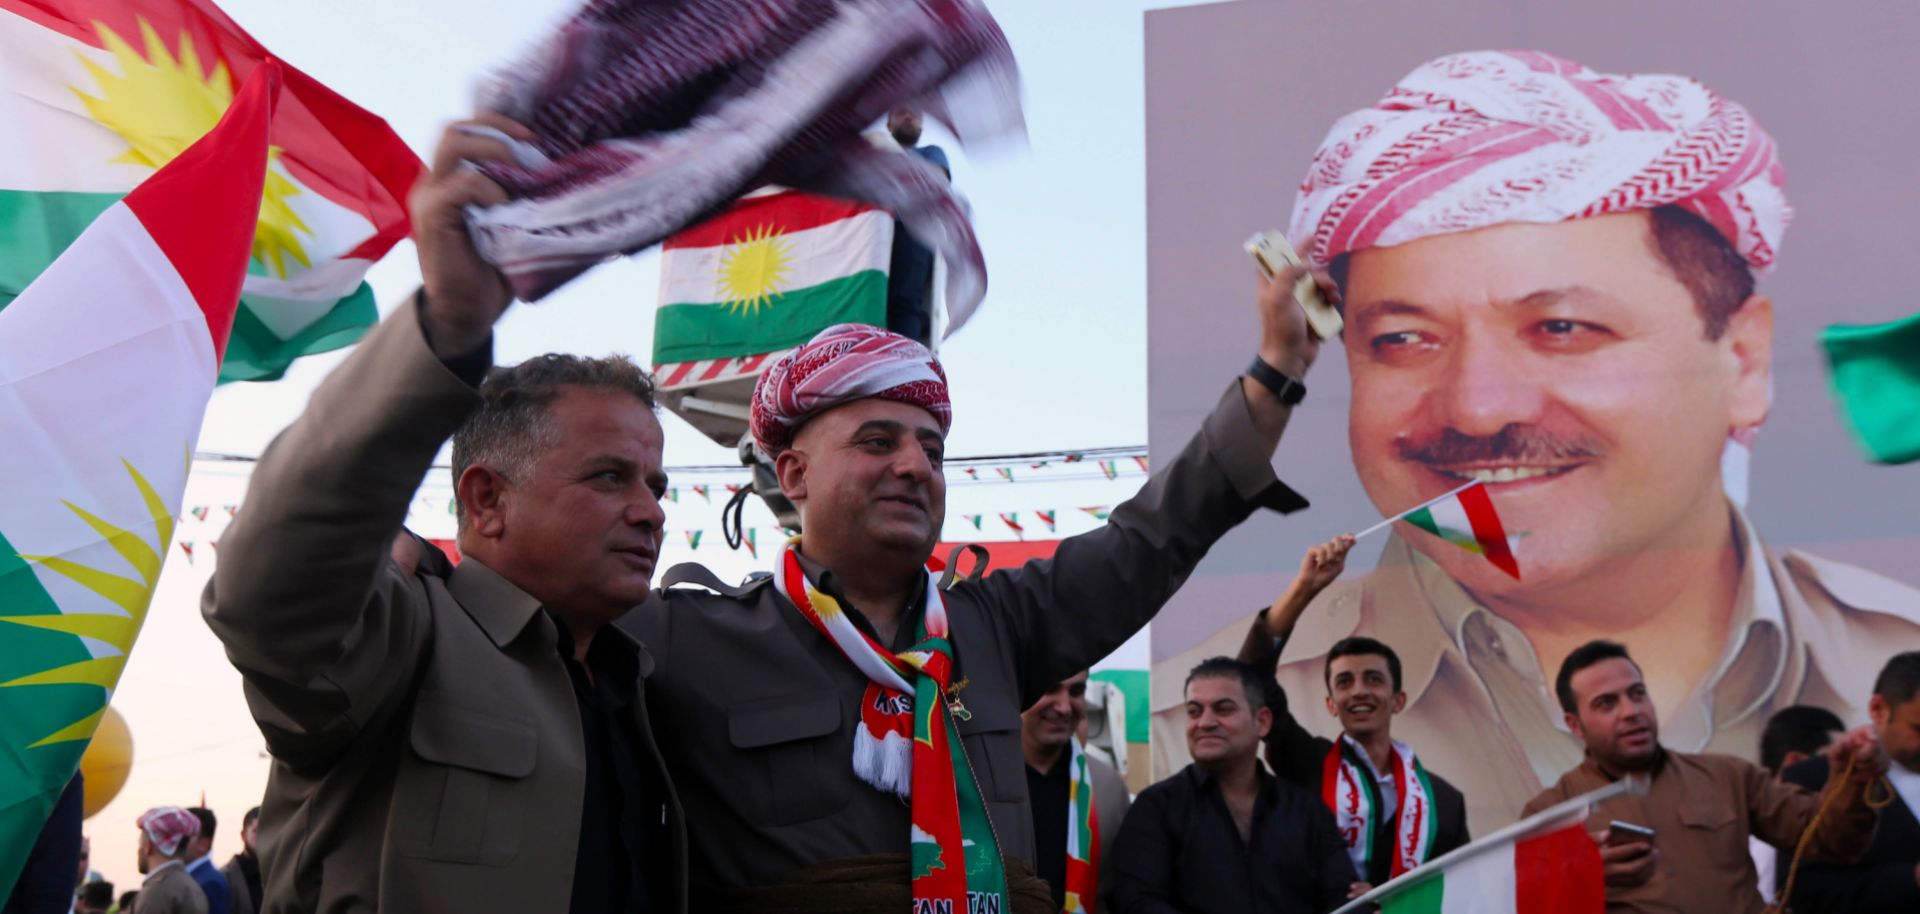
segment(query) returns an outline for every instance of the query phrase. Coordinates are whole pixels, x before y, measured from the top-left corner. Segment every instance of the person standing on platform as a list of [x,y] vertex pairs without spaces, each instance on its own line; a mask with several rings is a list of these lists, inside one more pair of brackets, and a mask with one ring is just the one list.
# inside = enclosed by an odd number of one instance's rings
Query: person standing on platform
[[695,565],[672,569],[655,599],[622,620],[657,660],[646,685],[660,742],[694,830],[691,879],[700,909],[904,911],[911,903],[1053,911],[1050,888],[1028,874],[1036,854],[1020,736],[1020,713],[1058,683],[1110,653],[1151,620],[1218,538],[1261,508],[1295,511],[1307,502],[1275,477],[1271,459],[1318,349],[1290,289],[1307,271],[1291,270],[1258,284],[1259,352],[1245,375],[1232,380],[1196,435],[1098,530],[1065,539],[1051,559],[948,582],[926,569],[945,517],[944,448],[953,418],[944,371],[924,346],[897,334],[855,324],[831,327],[777,361],[757,382],[750,425],[758,448],[774,460],[781,490],[798,507],[804,532],[778,553],[773,575],[735,588]]
[[1268,679],[1244,663],[1220,656],[1201,663],[1190,674],[1185,687],[1188,749],[1193,760],[1185,769],[1143,791],[1130,812],[1112,859],[1116,914],[1284,914],[1330,911],[1369,888],[1359,880],[1331,812],[1316,796],[1263,770],[1258,761],[1260,745],[1273,721],[1266,697]]
[[[1853,865],[1806,864],[1799,872],[1790,905],[1799,914],[1825,912],[1920,911],[1920,651],[1908,651],[1891,658],[1876,678],[1869,706],[1873,729],[1891,761],[1886,778],[1893,791],[1887,806],[1880,811],[1880,825],[1867,852]],[[1790,766],[1783,773],[1783,780],[1817,792],[1825,788],[1831,773],[1815,759]],[[1785,853],[1778,880],[1785,881]]]
[[[928,247],[913,236],[902,222],[896,220],[888,281],[887,328],[923,345],[931,346],[933,327],[933,286],[935,255]],[[922,124],[920,111],[910,107],[900,107],[891,112],[887,120],[888,132],[903,150],[921,158],[940,170],[950,181],[952,174],[948,158],[941,146],[920,144]]]
[[[1621,644],[1594,640],[1571,651],[1555,679],[1567,726],[1586,746],[1586,760],[1528,803],[1522,815],[1530,815],[1627,777],[1641,781],[1646,789],[1612,797],[1593,806],[1587,825],[1600,844],[1609,912],[1715,912],[1757,914],[1764,909],[1747,843],[1751,834],[1790,854],[1815,818],[1822,798],[1797,786],[1778,783],[1759,765],[1729,756],[1675,752],[1661,747],[1657,715],[1639,668]],[[1836,772],[1852,770],[1808,847],[1809,859],[1849,863],[1867,851],[1878,816],[1866,798],[1866,785],[1886,771],[1886,759],[1870,730],[1863,727],[1844,735],[1820,759]],[[1650,831],[1649,836],[1612,827],[1615,821]]]
[[1055,906],[1064,912],[1095,911],[1096,898],[1104,905],[1111,881],[1110,870],[1100,864],[1110,854],[1131,801],[1124,781],[1112,766],[1086,752],[1079,733],[1086,719],[1087,671],[1081,671],[1054,686],[1022,714],[1021,742],[1026,764],[1027,784],[1035,837],[1036,873],[1052,886]]
[[[1265,741],[1267,762],[1276,775],[1318,796],[1332,810],[1358,874],[1375,886],[1469,842],[1465,799],[1457,788],[1419,763],[1411,747],[1392,738],[1393,719],[1407,707],[1401,660],[1390,646],[1369,637],[1347,637],[1327,650],[1324,674],[1326,711],[1339,720],[1342,732],[1337,741],[1310,734],[1291,713],[1287,693],[1276,685],[1270,688],[1268,704],[1274,719]],[[1238,656],[1271,682],[1280,656],[1302,612],[1342,571],[1354,538],[1342,536],[1308,550],[1289,588],[1257,618]]]

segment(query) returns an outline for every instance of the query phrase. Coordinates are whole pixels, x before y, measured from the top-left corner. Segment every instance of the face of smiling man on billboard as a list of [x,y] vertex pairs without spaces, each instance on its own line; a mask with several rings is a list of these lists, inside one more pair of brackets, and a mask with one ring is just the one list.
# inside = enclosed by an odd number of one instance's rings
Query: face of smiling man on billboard
[[[1353,391],[1349,430],[1356,470],[1383,515],[1438,496],[1472,479],[1489,485],[1526,576],[1518,582],[1476,555],[1422,535],[1413,545],[1506,617],[1579,615],[1595,625],[1621,620],[1622,574],[1662,565],[1693,567],[1728,541],[1729,517],[1719,463],[1730,430],[1757,426],[1766,414],[1772,304],[1758,295],[1701,303],[1678,277],[1701,266],[1663,258],[1653,215],[1635,211],[1551,225],[1512,223],[1356,252],[1346,265],[1347,344]],[[1660,214],[1669,247],[1712,247],[1712,227],[1682,210]]]
[[1598,636],[1627,643],[1641,660],[1673,748],[1749,755],[1771,710],[1800,701],[1863,715],[1856,674],[1920,639],[1920,593],[1868,572],[1801,553],[1772,551],[1723,486],[1723,454],[1743,449],[1769,412],[1774,305],[1756,284],[1773,263],[1789,220],[1784,172],[1771,139],[1743,107],[1682,76],[1607,76],[1541,52],[1451,54],[1418,67],[1376,104],[1334,124],[1303,181],[1289,235],[1310,260],[1328,267],[1343,291],[1351,385],[1349,441],[1362,487],[1381,514],[1396,514],[1475,479],[1486,483],[1522,572],[1517,581],[1480,556],[1400,523],[1372,572],[1337,582],[1308,607],[1282,656],[1277,678],[1289,694],[1314,694],[1328,644],[1353,634],[1378,638],[1403,655],[1409,703],[1395,730],[1464,790],[1476,833],[1509,821],[1530,796],[1581,760],[1551,701],[1547,674],[1576,646]]

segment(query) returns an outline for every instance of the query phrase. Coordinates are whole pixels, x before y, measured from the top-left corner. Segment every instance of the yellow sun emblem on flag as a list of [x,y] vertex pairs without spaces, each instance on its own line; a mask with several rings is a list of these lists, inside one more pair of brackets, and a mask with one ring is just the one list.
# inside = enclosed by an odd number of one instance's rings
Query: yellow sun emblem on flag
[[[153,169],[164,166],[215,126],[234,98],[232,78],[224,62],[216,61],[210,72],[204,68],[190,35],[182,33],[177,56],[143,17],[139,22],[145,53],[136,50],[104,23],[94,22],[97,32],[120,69],[117,75],[87,57],[80,58],[100,90],[99,98],[74,87],[91,117],[124,139],[131,148],[113,161]],[[288,177],[269,167],[251,256],[284,279],[290,259],[302,267],[312,266],[298,236],[314,234],[286,201],[302,192]],[[269,157],[277,157],[279,149],[271,148]]]
[[[20,555],[22,559],[40,564],[72,580],[110,602],[124,612],[82,612],[0,617],[0,622],[61,632],[108,645],[118,653],[53,668],[0,683],[0,688],[54,685],[94,685],[110,691],[119,679],[152,600],[163,563],[161,552],[172,538],[173,521],[163,500],[138,469],[122,460],[156,528],[158,549],[133,532],[115,525],[70,502],[61,502],[115,549],[139,576],[137,580],[54,556]],[[90,739],[107,707],[104,700],[99,708],[32,744],[29,748]]]
[[792,255],[786,239],[770,224],[748,232],[728,247],[722,257],[719,269],[719,279],[723,298],[732,313],[755,313],[782,294],[792,268]]

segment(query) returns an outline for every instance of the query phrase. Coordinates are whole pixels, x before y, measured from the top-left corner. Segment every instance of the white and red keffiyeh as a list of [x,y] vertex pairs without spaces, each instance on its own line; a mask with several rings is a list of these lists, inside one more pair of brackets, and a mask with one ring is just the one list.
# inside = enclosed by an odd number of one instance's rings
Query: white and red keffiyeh
[[937,420],[943,433],[950,429],[952,417],[946,377],[938,360],[921,344],[898,334],[864,324],[840,324],[822,330],[812,340],[782,357],[759,377],[752,397],[750,427],[757,446],[769,457],[789,448],[795,428],[818,413],[855,400],[871,398],[894,400],[923,408]]
[[200,828],[199,818],[182,808],[168,806],[150,809],[137,819],[137,825],[153,845],[163,854],[170,856],[176,853],[183,843],[199,834]]
[[1415,68],[1375,105],[1340,118],[1322,142],[1296,199],[1289,231],[1293,244],[1313,262],[1324,265],[1343,253],[1513,222],[1550,223],[1672,204],[1685,207],[1714,226],[1758,273],[1771,266],[1792,213],[1784,196],[1785,173],[1772,140],[1744,107],[1683,76],[1601,74],[1566,59],[1537,51],[1481,51],[1444,56]]

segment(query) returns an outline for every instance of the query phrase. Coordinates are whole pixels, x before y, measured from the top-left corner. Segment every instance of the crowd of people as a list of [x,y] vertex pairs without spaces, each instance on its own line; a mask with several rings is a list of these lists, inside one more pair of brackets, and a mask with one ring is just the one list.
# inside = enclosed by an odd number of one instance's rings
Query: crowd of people
[[143,879],[139,886],[116,894],[116,885],[99,874],[92,866],[90,843],[76,828],[54,828],[70,840],[77,865],[71,869],[73,882],[67,887],[41,885],[50,874],[36,871],[34,859],[3,908],[6,914],[251,914],[264,910],[260,858],[257,849],[260,809],[256,806],[245,813],[239,833],[241,848],[223,866],[213,862],[213,847],[218,825],[216,813],[204,806],[151,808],[138,817],[137,868]]
[[[1641,669],[1625,645],[1597,639],[1574,649],[1560,665],[1554,687],[1567,729],[1584,744],[1585,759],[1526,805],[1525,813],[1538,812],[1622,779],[1638,779],[1645,789],[1595,803],[1587,822],[1600,851],[1609,911],[1757,911],[1781,898],[1798,912],[1891,912],[1920,910],[1920,650],[1889,659],[1864,701],[1872,721],[1850,730],[1828,710],[1797,705],[1774,713],[1751,755],[1762,760],[1666,749]],[[1141,793],[1114,848],[1112,910],[1122,912],[1324,911],[1469,842],[1461,793],[1391,736],[1394,719],[1407,709],[1400,659],[1390,646],[1369,638],[1349,638],[1330,647],[1323,669],[1325,706],[1342,728],[1338,743],[1306,734],[1273,681],[1273,666],[1302,609],[1340,573],[1353,538],[1343,537],[1309,550],[1292,585],[1260,617],[1237,658],[1215,657],[1192,669],[1185,687],[1189,768]]]
[[[1468,225],[1371,197],[1379,188],[1331,184],[1297,234],[1322,236],[1316,262],[1259,281],[1252,358],[1184,446],[1097,530],[1062,541],[1053,559],[987,575],[972,551],[933,556],[945,516],[944,448],[954,417],[945,370],[919,340],[872,326],[836,325],[777,359],[755,385],[750,434],[802,521],[768,573],[731,584],[692,564],[656,575],[668,485],[653,380],[629,358],[551,354],[495,368],[492,331],[514,298],[505,279],[476,253],[465,212],[506,198],[474,163],[505,162],[530,129],[494,113],[450,128],[410,202],[423,286],[365,338],[263,456],[203,598],[203,615],[236,667],[273,761],[266,793],[224,875],[206,859],[216,824],[210,811],[161,807],[141,816],[139,913],[244,911],[835,912],[1325,912],[1469,843],[1469,814],[1526,788],[1528,814],[1626,779],[1641,789],[1595,803],[1589,818],[1611,911],[1756,911],[1782,897],[1798,911],[1920,911],[1920,653],[1893,646],[1869,694],[1831,696],[1854,729],[1831,711],[1793,706],[1774,713],[1752,761],[1730,754],[1710,712],[1683,749],[1664,746],[1654,698],[1676,682],[1704,684],[1663,707],[1712,708],[1724,630],[1693,639],[1677,661],[1670,614],[1609,639],[1622,596],[1515,617],[1580,635],[1528,661],[1559,661],[1551,683],[1518,676],[1500,640],[1545,645],[1553,633],[1480,618],[1492,652],[1416,707],[1406,684],[1440,662],[1379,622],[1287,654],[1298,627],[1345,567],[1351,536],[1310,549],[1291,584],[1255,620],[1237,656],[1205,659],[1183,683],[1188,766],[1134,796],[1084,741],[1086,670],[1148,624],[1220,538],[1258,511],[1306,508],[1271,462],[1320,349],[1292,289],[1310,277],[1331,302],[1367,284],[1346,344],[1376,353],[1354,376],[1379,396],[1467,390],[1445,409],[1408,401],[1431,435],[1374,435],[1401,503],[1465,477],[1514,482],[1514,460],[1599,453],[1604,436],[1550,438],[1504,397],[1519,381],[1441,377],[1471,360],[1429,358],[1459,311],[1480,315],[1464,335],[1515,347],[1498,366],[1598,346],[1611,331],[1566,309],[1606,296],[1580,285],[1472,308],[1490,285],[1441,256],[1459,286],[1444,303],[1419,303],[1432,279],[1382,278],[1380,253],[1417,261],[1435,237],[1527,249],[1543,265],[1570,251],[1639,256],[1643,270],[1592,266],[1592,284],[1628,274],[1649,285],[1605,307],[1659,311],[1657,336],[1696,374],[1718,378],[1709,436],[1689,464],[1716,466],[1728,431],[1764,417],[1770,305],[1750,284],[1784,227],[1784,206],[1736,219],[1723,199],[1620,198],[1565,225]],[[1736,556],[1691,580],[1754,615],[1739,556],[1761,554],[1744,518],[1705,476],[1687,492],[1649,502],[1696,509],[1647,533],[1700,532],[1647,547],[1676,556]],[[460,562],[400,527],[416,487],[451,438]],[[1417,134],[1423,168],[1529,133],[1484,119],[1460,125],[1369,124],[1327,155],[1348,156],[1387,129]],[[1485,727],[1488,765],[1430,770],[1404,724]],[[1774,200],[1770,150],[1729,164],[1702,190]],[[1443,570],[1460,600],[1514,586],[1458,553]],[[1842,608],[1767,624],[1856,635],[1871,625]],[[1360,603],[1395,624],[1431,607],[1393,601],[1375,578]],[[1355,160],[1317,163],[1315,181],[1352,168],[1370,182],[1392,169]],[[1522,725],[1490,708],[1501,691],[1537,712]],[[1339,734],[1315,737],[1302,709],[1320,702]],[[1779,674],[1753,685],[1753,707],[1785,687]],[[1555,768],[1541,768],[1556,740],[1578,748]],[[896,139],[913,147],[919,124],[894,120]],[[1449,695],[1486,714],[1441,714]],[[1559,78],[1558,62],[1514,59]],[[1623,553],[1597,541],[1568,553]],[[1436,569],[1402,553],[1396,569]]]

